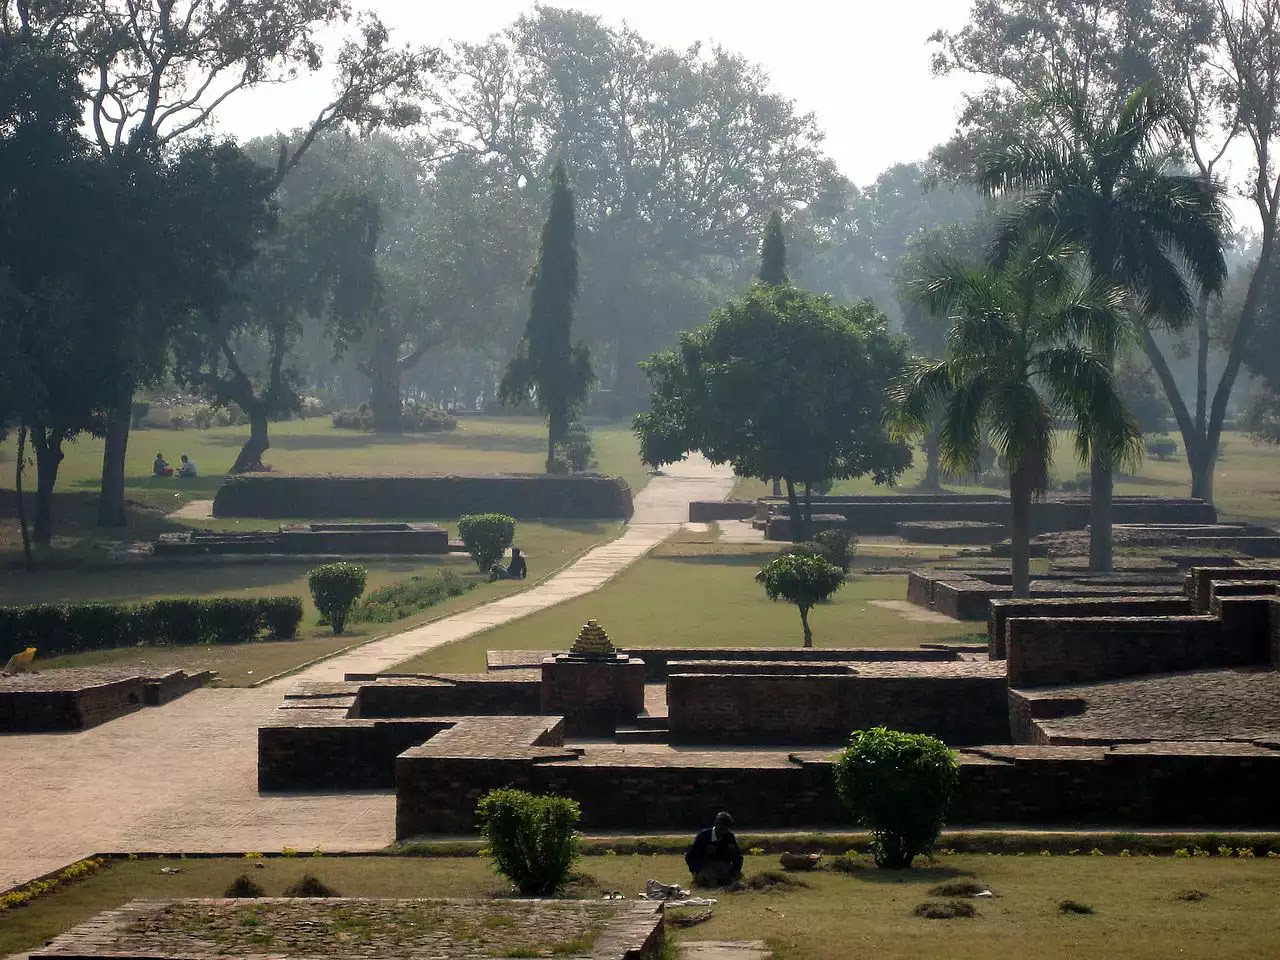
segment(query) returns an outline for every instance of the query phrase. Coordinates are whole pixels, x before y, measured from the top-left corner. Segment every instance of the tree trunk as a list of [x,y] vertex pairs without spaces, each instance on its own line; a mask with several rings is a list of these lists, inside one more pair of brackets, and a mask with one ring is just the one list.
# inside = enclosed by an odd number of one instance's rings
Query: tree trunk
[[132,384],[126,394],[122,393],[116,404],[108,411],[104,442],[103,461],[98,510],[98,525],[106,527],[124,527],[127,523],[125,500],[125,476],[127,447],[131,425],[132,405]]
[[1214,477],[1216,462],[1216,447],[1209,451],[1207,443],[1199,443],[1194,450],[1188,449],[1188,459],[1192,477],[1191,496],[1212,504],[1214,496]]
[[807,531],[812,529],[813,519],[811,485],[805,482],[804,503],[803,505],[805,513],[804,517]]
[[53,513],[53,493],[60,463],[63,458],[60,435],[37,424],[31,432],[33,445],[36,449],[37,471],[37,484],[34,526],[34,541],[41,546],[50,546],[52,537]]
[[1204,438],[1207,424],[1208,382],[1208,363],[1210,347],[1210,331],[1208,318],[1209,304],[1209,294],[1205,293],[1201,295],[1197,313],[1197,353],[1196,412],[1195,427],[1197,435]]
[[784,478],[790,510],[791,522],[790,526],[792,542],[802,542],[808,539],[808,527],[795,490],[794,484],[790,478]]
[[398,339],[380,333],[375,344],[370,366],[371,386],[370,406],[373,414],[375,432],[379,434],[398,434],[402,429],[401,368],[398,355],[399,351]]
[[1090,518],[1090,571],[1096,573],[1108,573],[1113,569],[1112,546],[1112,516],[1113,470],[1110,462],[1095,454],[1091,459]]
[[34,569],[31,547],[31,539],[24,502],[23,483],[25,448],[27,428],[24,424],[19,424],[15,478],[16,506],[19,520],[24,556],[25,568],[29,572]]
[[778,498],[782,496],[781,483],[779,478],[772,478],[772,497]]
[[1030,524],[1031,486],[1026,477],[1024,470],[1020,469],[1010,473],[1011,523],[1010,531],[1011,558],[1012,597],[1019,600],[1030,596]]
[[245,410],[250,420],[250,436],[242,448],[229,473],[238,474],[262,470],[261,457],[270,446],[268,434],[268,421],[265,406],[259,402],[253,402]]
[[941,490],[941,478],[938,439],[938,428],[936,424],[929,432],[922,445],[926,458],[926,468],[924,476],[920,484],[921,490],[936,491]]
[[801,616],[804,637],[803,644],[805,648],[812,648],[813,644],[812,632],[808,620],[808,608],[804,606],[799,606],[800,618]]

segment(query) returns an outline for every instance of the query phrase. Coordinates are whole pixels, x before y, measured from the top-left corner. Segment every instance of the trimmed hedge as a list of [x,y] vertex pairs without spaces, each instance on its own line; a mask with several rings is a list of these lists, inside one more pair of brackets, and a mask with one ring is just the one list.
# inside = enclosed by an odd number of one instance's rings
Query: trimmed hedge
[[170,599],[134,604],[81,603],[0,607],[0,663],[28,646],[35,646],[42,657],[130,646],[171,646],[207,643],[231,644],[255,641],[264,630],[274,639],[289,639],[295,636],[303,614],[301,599],[294,597],[256,598]]

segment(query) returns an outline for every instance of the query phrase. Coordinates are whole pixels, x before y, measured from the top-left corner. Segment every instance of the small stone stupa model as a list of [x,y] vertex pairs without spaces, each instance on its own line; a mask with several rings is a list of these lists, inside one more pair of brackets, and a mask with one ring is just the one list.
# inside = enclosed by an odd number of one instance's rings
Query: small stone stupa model
[[583,626],[570,650],[570,656],[595,659],[600,658],[613,658],[617,652],[606,632],[595,619],[591,619]]

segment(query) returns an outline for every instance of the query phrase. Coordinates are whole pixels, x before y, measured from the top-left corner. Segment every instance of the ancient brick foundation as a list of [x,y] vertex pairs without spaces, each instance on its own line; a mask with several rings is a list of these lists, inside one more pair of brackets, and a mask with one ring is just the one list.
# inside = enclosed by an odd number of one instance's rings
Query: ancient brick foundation
[[527,474],[458,476],[362,476],[294,475],[270,473],[230,477],[217,489],[213,510],[214,517],[307,518],[317,519],[356,516],[373,518],[444,517],[498,510],[521,520],[546,517],[630,519],[633,511],[630,487],[621,478],[582,474],[564,475]]
[[612,735],[618,726],[632,721],[645,707],[645,666],[642,660],[621,654],[606,658],[594,659],[560,655],[545,658],[541,664],[540,713],[565,716],[567,733],[579,736]]
[[179,670],[161,674],[140,674],[127,668],[101,667],[44,671],[0,677],[0,733],[33,733],[84,730],[128,714],[147,706],[160,706],[203,685],[212,677],[208,672],[189,675]]
[[1190,599],[1184,596],[1168,596],[1069,598],[1058,597],[1021,600],[1003,599],[991,600],[988,610],[988,654],[992,660],[1003,660],[1006,655],[1006,622],[1010,618],[1102,617],[1149,617],[1187,615],[1193,612]]

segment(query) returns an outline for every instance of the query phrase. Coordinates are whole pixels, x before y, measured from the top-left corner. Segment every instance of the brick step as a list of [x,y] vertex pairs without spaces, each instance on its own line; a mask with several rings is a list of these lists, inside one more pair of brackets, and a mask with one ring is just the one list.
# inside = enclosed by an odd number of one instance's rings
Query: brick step
[[658,729],[666,730],[669,724],[669,718],[665,715],[652,715],[643,713],[636,716],[633,724],[629,725],[633,728],[649,730]]
[[669,729],[665,727],[659,728],[618,727],[615,732],[615,737],[618,743],[666,743],[669,739]]

